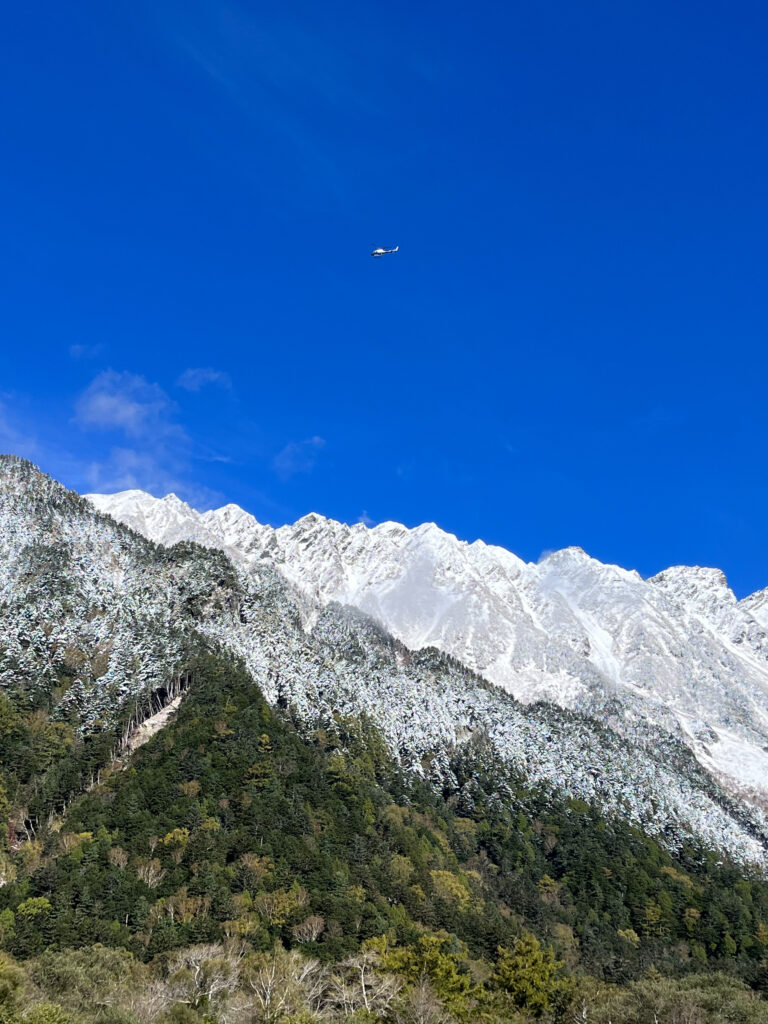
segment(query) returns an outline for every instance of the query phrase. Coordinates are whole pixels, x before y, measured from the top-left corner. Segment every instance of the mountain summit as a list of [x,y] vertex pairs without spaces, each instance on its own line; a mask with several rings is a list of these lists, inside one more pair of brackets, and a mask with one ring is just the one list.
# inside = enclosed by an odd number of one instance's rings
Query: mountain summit
[[[606,570],[575,549],[560,553],[531,568],[505,551],[460,543],[431,525],[411,531],[391,523],[374,529],[348,527],[313,516],[275,532],[234,508],[198,516],[176,498],[160,501],[133,493],[123,507],[136,524],[162,523],[172,547],[146,539],[18,458],[0,458],[0,695],[49,727],[54,748],[62,728],[77,752],[77,768],[53,761],[44,787],[21,782],[14,803],[25,812],[8,829],[21,842],[47,819],[52,802],[64,807],[72,794],[89,786],[114,749],[137,735],[135,728],[183,697],[195,665],[206,652],[238,664],[262,694],[308,734],[360,718],[376,731],[401,771],[423,778],[472,812],[474,776],[462,782],[453,765],[464,749],[497,777],[500,806],[515,800],[502,778],[505,772],[546,798],[584,801],[658,838],[669,850],[708,848],[723,851],[742,863],[768,863],[768,821],[759,801],[725,789],[704,759],[703,747],[716,748],[729,728],[735,752],[753,749],[736,724],[712,725],[728,715],[727,704],[713,701],[712,717],[686,746],[672,700],[665,704],[612,682],[606,674],[611,635],[592,610],[601,588],[583,583]],[[528,669],[526,704],[435,646],[411,649],[380,623],[384,615],[398,610],[402,592],[403,620],[424,636],[462,637],[468,652],[495,636],[497,618],[514,639],[507,662]],[[541,611],[562,613],[574,605],[586,617],[591,629],[558,638]],[[545,678],[562,697],[571,688],[566,709],[539,699],[531,684]],[[662,588],[619,570],[610,570],[618,596],[622,585]],[[330,596],[357,597],[364,608],[369,590],[380,620]],[[683,658],[692,658],[693,640],[705,648],[700,624],[686,649],[682,631],[673,637]],[[596,637],[604,644],[598,664],[589,659]],[[222,550],[208,549],[215,528]],[[757,666],[757,639],[748,640]]]
[[537,564],[526,563],[507,550],[480,542],[466,543],[428,523],[411,530],[397,523],[349,526],[311,513],[292,525],[276,528],[263,525],[235,504],[200,514],[173,495],[160,499],[136,490],[110,495],[87,495],[92,505],[158,543],[169,544],[184,539],[222,550],[247,573],[267,564],[274,568],[299,598],[309,619],[330,602],[352,605],[378,621],[411,650],[432,646],[454,657],[525,704],[544,700],[597,718],[629,740],[656,730],[690,748],[700,764],[731,792],[761,806],[768,797],[768,590],[738,602],[719,569],[676,566],[645,580],[636,572],[600,563],[575,546],[550,553]]

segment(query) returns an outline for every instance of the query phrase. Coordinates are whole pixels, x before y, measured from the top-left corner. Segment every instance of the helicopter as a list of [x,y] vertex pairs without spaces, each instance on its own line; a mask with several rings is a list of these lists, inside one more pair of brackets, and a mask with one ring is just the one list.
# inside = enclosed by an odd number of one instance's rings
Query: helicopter
[[376,248],[372,250],[371,255],[373,257],[381,257],[386,254],[393,253],[397,252],[399,249],[399,245],[393,248]]

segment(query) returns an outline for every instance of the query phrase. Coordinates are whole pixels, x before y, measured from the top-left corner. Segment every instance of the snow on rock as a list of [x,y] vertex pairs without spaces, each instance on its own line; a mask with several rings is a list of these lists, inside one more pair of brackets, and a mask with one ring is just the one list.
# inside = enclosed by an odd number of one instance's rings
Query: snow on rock
[[[270,702],[289,707],[308,728],[331,725],[336,715],[370,717],[403,767],[451,787],[451,758],[456,746],[480,737],[528,782],[597,804],[631,821],[675,849],[692,837],[741,861],[768,865],[768,820],[760,808],[728,795],[715,781],[722,760],[710,752],[712,775],[690,754],[694,743],[723,750],[743,740],[734,724],[708,728],[694,715],[674,733],[651,720],[615,635],[626,616],[600,607],[600,564],[571,548],[531,568],[501,549],[463,544],[431,525],[410,531],[390,523],[375,530],[332,524],[315,515],[275,532],[232,508],[198,517],[175,499],[157,504],[136,495],[121,496],[123,514],[174,539],[181,534],[238,552],[238,567],[224,554],[186,541],[167,548],[96,512],[94,505],[60,486],[23,460],[0,456],[0,688],[30,706],[50,706],[55,716],[79,719],[83,730],[124,727],[176,693],[202,648],[238,654]],[[486,642],[498,663],[526,673],[532,699],[536,680],[547,680],[553,693],[586,712],[539,701],[525,704],[433,646],[413,651],[361,610],[326,597],[331,586],[347,594],[369,594],[376,607],[395,614],[402,594],[422,638],[460,627],[467,652]],[[606,566],[608,588],[627,613],[636,614],[664,588]],[[498,648],[493,632],[498,617],[514,645]],[[615,660],[628,682],[609,680]],[[463,592],[456,575],[467,572],[469,581]],[[755,761],[748,779],[760,775]],[[506,614],[510,602],[519,618]],[[600,716],[588,714],[599,702]]]
[[748,785],[768,795],[768,774],[761,776],[750,767],[768,743],[768,589],[738,603],[719,569],[675,566],[646,581],[635,572],[598,562],[578,547],[553,552],[537,564],[528,564],[503,548],[461,541],[430,523],[411,530],[395,523],[348,526],[311,513],[292,525],[272,529],[233,505],[200,514],[173,496],[161,499],[136,491],[113,495],[88,495],[95,506],[162,543],[183,536],[222,550],[247,570],[268,561],[311,607],[335,601],[353,605],[375,618],[411,649],[433,646],[453,656],[523,702],[548,701],[603,717],[618,704],[622,711],[614,726],[630,736],[647,724],[686,743],[703,765],[711,769],[712,760],[698,736],[721,728],[738,737],[743,756],[719,759],[717,776],[739,788]]
[[768,587],[745,598],[741,603],[741,607],[768,631]]

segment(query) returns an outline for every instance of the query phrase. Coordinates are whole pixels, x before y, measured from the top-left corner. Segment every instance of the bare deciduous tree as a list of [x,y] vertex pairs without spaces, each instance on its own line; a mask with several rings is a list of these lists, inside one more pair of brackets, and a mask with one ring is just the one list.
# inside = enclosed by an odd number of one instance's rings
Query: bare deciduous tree
[[393,975],[381,972],[380,963],[380,954],[368,949],[345,961],[333,975],[328,995],[331,1004],[346,1016],[362,1009],[370,1013],[386,1017],[402,987],[401,981]]
[[244,947],[239,943],[212,943],[194,946],[179,952],[170,960],[168,970],[168,983],[178,1001],[196,1007],[208,1005],[224,994],[234,991],[239,983]]
[[114,846],[109,849],[108,853],[108,857],[110,864],[121,869],[125,868],[128,862],[128,854],[121,846]]
[[316,941],[325,929],[325,921],[323,917],[318,915],[312,915],[296,926],[292,930],[292,935],[296,941],[302,943]]
[[442,1005],[428,979],[422,977],[408,993],[395,1012],[395,1019],[398,1024],[454,1024],[454,1019]]
[[250,1019],[258,1024],[272,1024],[285,1016],[291,1016],[305,1011],[317,1016],[323,1012],[327,982],[327,972],[316,960],[303,958],[297,951],[287,952],[277,946],[271,954],[255,954],[244,964],[243,977],[243,987],[248,994],[248,1009],[251,1015]]
[[156,888],[163,880],[167,874],[166,870],[162,868],[161,863],[156,857],[151,859],[140,859],[135,862],[136,873],[139,879],[151,888]]

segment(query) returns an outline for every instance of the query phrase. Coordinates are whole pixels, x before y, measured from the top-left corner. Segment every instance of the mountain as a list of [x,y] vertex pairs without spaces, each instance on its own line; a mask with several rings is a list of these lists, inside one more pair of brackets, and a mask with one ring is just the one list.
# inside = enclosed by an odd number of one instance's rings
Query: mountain
[[[527,790],[480,743],[465,744],[450,757],[460,799],[398,769],[374,728],[362,719],[340,718],[327,728],[306,732],[267,703],[247,670],[210,652],[189,663],[189,689],[162,732],[110,768],[13,855],[17,875],[0,888],[0,1019],[6,1024],[268,1024],[318,1020],[334,1024],[473,1024],[527,1024],[585,1019],[600,1024],[635,1024],[639,1021],[766,1024],[768,1008],[752,989],[767,989],[768,882],[708,858],[674,857],[625,822],[573,801]],[[40,717],[34,713],[4,732],[3,771],[24,764],[26,746],[40,730]]]
[[[241,541],[264,534],[273,553],[264,558],[246,551],[237,567],[224,553],[187,541],[168,547],[145,539],[20,459],[0,459],[0,687],[20,707],[41,710],[88,739],[77,771],[94,774],[94,738],[124,734],[185,689],[188,665],[205,649],[237,656],[271,703],[289,709],[308,728],[326,727],[340,716],[365,717],[379,730],[392,754],[404,768],[457,792],[450,759],[456,747],[480,739],[527,784],[591,802],[640,826],[675,850],[692,839],[744,862],[766,861],[768,826],[761,810],[727,794],[678,738],[642,716],[616,694],[601,716],[540,701],[525,704],[433,646],[413,651],[358,608],[313,599],[311,577],[299,590],[301,552],[318,553],[317,532],[333,552],[340,548],[327,537],[351,536],[360,544],[373,535],[412,566],[413,547],[424,556],[413,571],[413,607],[426,619],[433,590],[421,588],[427,551],[449,573],[450,555],[467,549],[430,526],[409,534],[403,528],[388,527],[367,533],[310,517],[286,532],[257,529],[236,509],[207,515],[206,522],[228,523]],[[54,760],[44,785],[15,779],[12,796],[34,826],[52,799],[64,801],[77,784]],[[565,642],[551,652],[541,631],[528,656],[566,677],[560,658],[575,672],[576,652]],[[602,676],[584,655],[590,689],[598,693]],[[514,565],[514,557],[480,548],[480,556]],[[184,509],[173,499],[174,531]],[[566,559],[591,566],[585,556],[567,552]],[[327,570],[336,578],[345,563],[340,559]],[[407,587],[402,574],[392,576],[391,585]],[[30,829],[21,819],[16,831]]]
[[374,618],[411,650],[431,646],[451,655],[524,704],[546,701],[596,717],[630,740],[657,730],[687,746],[703,767],[729,791],[763,807],[768,799],[768,589],[738,602],[719,569],[675,566],[646,581],[636,572],[600,563],[577,547],[554,552],[530,565],[503,548],[461,541],[430,523],[411,530],[394,523],[350,526],[312,515],[278,529],[263,525],[234,504],[200,514],[172,494],[160,500],[138,490],[111,495],[87,495],[94,506],[161,544],[185,539],[222,550],[249,573],[270,564],[306,603],[305,615],[332,602],[352,605]]
[[[521,1022],[537,1019],[641,1020],[724,1020],[766,1021],[765,1004],[747,988],[766,990],[768,829],[759,809],[727,794],[677,737],[638,715],[633,726],[620,699],[603,718],[542,701],[524,703],[434,646],[412,650],[359,608],[320,598],[297,564],[330,535],[349,536],[349,530],[313,516],[285,532],[291,548],[234,507],[206,518],[221,530],[216,551],[206,525],[176,499],[148,504],[141,529],[159,512],[170,545],[149,540],[16,457],[0,457],[0,1019],[11,1024],[77,1021],[154,1024],[267,1020]],[[388,526],[389,542],[412,565],[412,546],[446,565],[466,548],[431,526],[415,532]],[[685,601],[712,617],[722,608],[721,582],[710,573]],[[427,621],[433,595],[419,567],[412,577],[413,612]],[[258,1009],[254,993],[291,1001],[281,1013]],[[515,568],[514,555],[484,554]],[[346,571],[342,557],[326,576]]]

